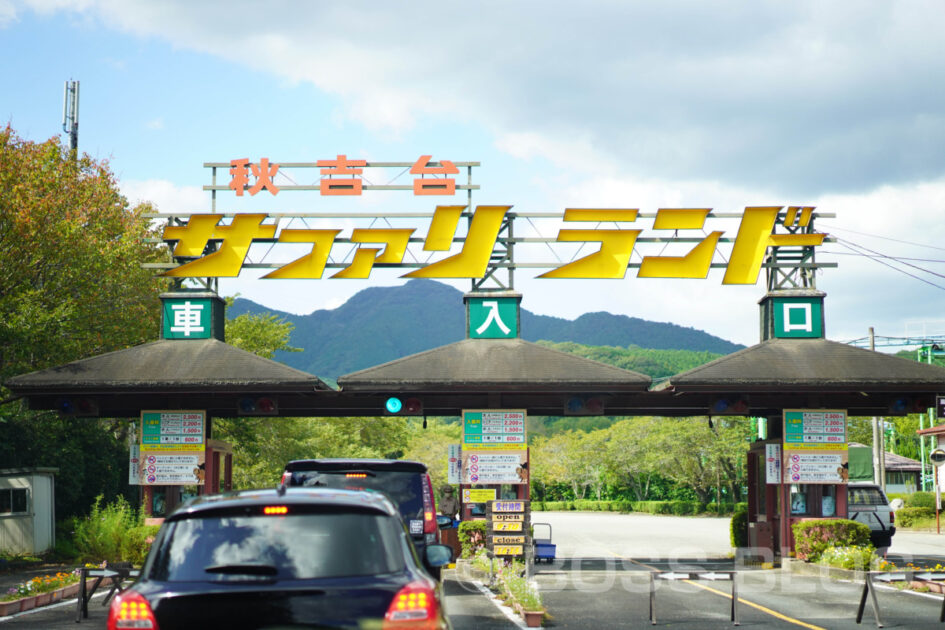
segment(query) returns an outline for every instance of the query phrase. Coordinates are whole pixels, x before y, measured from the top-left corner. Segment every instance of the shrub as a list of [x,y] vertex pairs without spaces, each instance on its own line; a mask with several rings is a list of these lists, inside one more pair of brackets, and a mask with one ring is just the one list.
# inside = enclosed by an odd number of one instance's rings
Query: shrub
[[870,529],[867,525],[844,519],[831,519],[829,520],[813,520],[796,523],[792,526],[795,541],[796,557],[809,562],[817,562],[828,547],[870,546]]
[[159,529],[159,526],[140,525],[133,528],[128,531],[121,545],[121,556],[123,561],[127,562],[131,562],[133,566],[141,566],[146,558],[151,546]]
[[924,492],[920,491],[906,496],[904,501],[905,507],[912,508],[928,508],[934,511],[935,507],[935,498],[933,492]]
[[477,551],[485,547],[486,541],[486,521],[481,520],[477,521],[464,521],[460,522],[458,530],[458,535],[461,545],[461,558],[471,558],[475,555]]
[[929,520],[935,517],[934,508],[922,507],[904,507],[896,512],[896,521],[899,526],[904,527],[912,527],[922,520]]
[[73,541],[80,560],[118,562],[122,561],[122,544],[126,535],[131,529],[143,525],[143,518],[139,518],[132,507],[120,496],[112,503],[102,507],[102,495],[96,498],[88,517],[75,519]]
[[744,547],[748,547],[748,513],[747,509],[736,509],[731,519],[730,526],[730,539],[732,547],[737,548]]
[[611,502],[611,511],[616,512],[625,513],[629,513],[633,511],[633,504],[631,501],[617,500]]

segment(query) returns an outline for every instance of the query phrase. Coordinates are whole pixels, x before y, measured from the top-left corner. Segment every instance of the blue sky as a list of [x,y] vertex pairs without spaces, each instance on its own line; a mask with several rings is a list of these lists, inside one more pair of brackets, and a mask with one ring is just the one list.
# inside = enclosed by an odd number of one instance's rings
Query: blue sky
[[[519,211],[560,211],[567,207],[709,207],[735,213],[750,205],[809,204],[838,215],[817,225],[848,243],[911,261],[883,260],[899,270],[856,255],[845,245],[824,246],[822,259],[840,263],[817,278],[826,294],[827,337],[842,340],[864,336],[870,325],[881,335],[945,334],[945,239],[945,86],[944,10],[939,2],[587,2],[482,2],[475,6],[445,3],[206,2],[122,0],[0,0],[0,52],[6,60],[0,114],[22,137],[38,141],[61,133],[62,91],[66,79],[81,80],[79,149],[110,162],[128,199],[153,201],[162,212],[207,211],[210,197],[199,188],[210,180],[202,162],[267,156],[276,161],[313,161],[341,154],[370,160],[411,161],[423,154],[458,161],[479,161],[477,203],[511,204]],[[764,293],[763,275],[755,287],[722,286],[720,269],[703,281],[655,280],[573,281],[534,280],[526,269],[515,276],[526,309],[567,318],[598,309],[698,328],[745,345],[758,341],[757,301]],[[397,274],[375,272],[370,281],[262,281],[245,274],[220,286],[273,308],[300,313],[336,306],[370,284],[399,284]],[[252,201],[227,197],[223,210],[341,211],[323,198],[299,194]],[[363,201],[368,206],[431,212],[428,200],[394,194]]]

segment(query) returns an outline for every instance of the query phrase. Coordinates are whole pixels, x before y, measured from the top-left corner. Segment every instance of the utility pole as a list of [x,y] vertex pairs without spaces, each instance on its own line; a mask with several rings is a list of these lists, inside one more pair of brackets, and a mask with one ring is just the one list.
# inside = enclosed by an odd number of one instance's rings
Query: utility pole
[[77,157],[78,153],[79,99],[79,81],[74,81],[70,80],[65,82],[64,90],[63,111],[63,118],[62,125],[63,131],[69,135],[69,147],[73,158]]
[[[878,417],[874,416],[872,420],[873,452],[873,470],[874,482],[884,488],[884,477],[882,469],[882,430],[881,430]],[[875,333],[873,327],[869,327],[869,349],[875,352]]]

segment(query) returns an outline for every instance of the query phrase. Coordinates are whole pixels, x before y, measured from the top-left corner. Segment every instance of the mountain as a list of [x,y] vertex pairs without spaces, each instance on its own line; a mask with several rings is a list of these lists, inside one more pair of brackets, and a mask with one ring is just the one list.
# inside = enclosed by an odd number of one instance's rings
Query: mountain
[[[465,318],[462,292],[448,285],[430,280],[414,279],[399,287],[369,287],[352,296],[344,305],[332,310],[320,310],[301,316],[266,308],[249,300],[237,299],[227,312],[228,317],[250,314],[271,313],[295,325],[290,344],[304,350],[299,353],[278,353],[276,359],[288,365],[333,381],[342,375],[464,339]],[[528,341],[572,342],[586,345],[623,347],[634,345],[644,348],[686,350],[728,354],[744,347],[696,329],[603,312],[587,313],[573,320],[535,314],[521,309],[521,336]]]

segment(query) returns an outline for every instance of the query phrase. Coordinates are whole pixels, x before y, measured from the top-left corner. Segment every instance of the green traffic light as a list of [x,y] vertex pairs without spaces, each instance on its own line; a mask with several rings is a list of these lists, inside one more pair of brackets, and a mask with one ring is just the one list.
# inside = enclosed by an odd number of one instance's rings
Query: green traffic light
[[399,398],[395,397],[391,397],[386,400],[385,407],[388,413],[399,413],[403,407],[403,403]]

